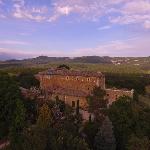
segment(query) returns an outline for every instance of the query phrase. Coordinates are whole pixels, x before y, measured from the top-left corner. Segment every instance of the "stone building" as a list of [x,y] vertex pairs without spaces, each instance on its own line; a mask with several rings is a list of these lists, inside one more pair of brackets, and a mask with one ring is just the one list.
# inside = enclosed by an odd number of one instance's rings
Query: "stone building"
[[114,101],[120,96],[126,95],[131,96],[133,96],[132,95],[131,91],[126,91],[118,90],[118,91],[111,89],[106,89],[105,84],[105,76],[100,72],[79,71],[72,70],[68,70],[64,68],[58,69],[50,69],[43,72],[39,72],[36,76],[40,81],[40,86],[41,90],[45,93],[47,99],[56,99],[56,95],[57,96],[66,103],[75,108],[78,100],[79,102],[80,107],[85,109],[88,107],[86,97],[92,92],[95,87],[101,87],[101,89],[106,90],[107,96],[108,101],[109,99],[109,104],[110,104]]

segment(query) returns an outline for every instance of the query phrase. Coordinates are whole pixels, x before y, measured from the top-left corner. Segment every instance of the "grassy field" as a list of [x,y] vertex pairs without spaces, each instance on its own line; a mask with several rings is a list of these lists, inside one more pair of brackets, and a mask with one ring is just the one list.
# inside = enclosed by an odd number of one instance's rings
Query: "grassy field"
[[[121,65],[105,64],[96,64],[80,63],[65,63],[72,69],[81,70],[96,71],[100,71],[104,73],[112,73],[129,74],[150,74],[150,70],[148,69],[146,69],[140,66],[125,65]],[[23,71],[30,69],[28,70],[39,71],[45,70],[52,67],[56,67],[63,63],[59,62],[61,63],[56,63],[44,64],[28,66],[29,65],[23,66],[8,66],[7,64],[7,67],[0,67],[0,71],[1,70],[11,73],[20,73],[18,72],[25,70]]]

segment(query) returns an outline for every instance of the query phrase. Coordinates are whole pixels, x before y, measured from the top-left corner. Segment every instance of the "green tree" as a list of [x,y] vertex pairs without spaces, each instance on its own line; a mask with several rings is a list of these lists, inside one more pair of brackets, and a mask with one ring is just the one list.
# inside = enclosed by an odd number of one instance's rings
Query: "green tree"
[[33,100],[26,98],[25,97],[23,103],[24,101],[24,105],[26,109],[26,124],[27,122],[30,126],[30,124],[35,124],[38,116],[37,111],[38,105],[36,100],[34,98]]
[[95,87],[92,93],[92,94],[87,97],[87,101],[89,105],[89,109],[91,112],[100,108],[102,108],[106,107],[107,103],[107,99],[106,101],[105,98],[106,92],[99,87],[96,87],[96,89]]
[[10,130],[10,134],[11,146],[10,146],[12,150],[19,150],[21,149],[22,139],[22,131],[25,126],[25,109],[23,103],[19,100],[17,100],[16,105],[16,110],[14,114],[12,124]]
[[66,131],[65,130],[61,130],[63,131],[60,131],[54,143],[53,142],[53,146],[52,149],[55,150],[89,150],[87,143],[82,139],[78,137],[75,137]]
[[23,127],[24,125],[25,109],[23,103],[21,99],[21,94],[19,88],[17,84],[12,77],[5,73],[0,73],[0,134],[0,139],[6,136],[8,136],[9,132],[9,131],[13,131],[13,133],[20,131]]
[[70,70],[70,67],[64,64],[60,65],[56,68],[64,68]]
[[83,132],[86,136],[86,140],[90,147],[91,148],[93,148],[94,143],[94,139],[98,131],[99,125],[97,122],[87,122],[84,126]]
[[127,148],[127,144],[129,140],[131,135],[134,134],[139,138],[144,136],[148,136],[146,137],[150,138],[150,109],[146,107],[135,101],[131,100],[131,98],[127,97],[123,96],[125,97],[120,97],[117,101],[112,104],[109,109],[109,116],[112,122],[114,127],[114,131],[116,139],[117,149],[126,150]]
[[39,87],[40,83],[39,82],[35,77],[33,73],[28,72],[24,72],[18,75],[20,76],[17,76],[17,80],[20,86],[28,89],[34,86]]
[[117,143],[118,149],[122,149],[123,150],[125,149],[128,138],[128,137],[133,131],[132,129],[134,128],[133,124],[132,115],[133,115],[131,105],[130,99],[127,97],[120,97],[117,101],[112,104],[109,109],[109,116],[112,122],[114,127],[114,131]]
[[37,124],[36,125],[40,128],[46,129],[47,128],[51,125],[52,121],[52,115],[51,110],[50,110],[48,105],[46,104],[42,104],[44,105],[40,108],[39,115],[37,122]]
[[23,149],[24,150],[45,150],[47,146],[48,142],[49,132],[50,127],[51,129],[52,117],[51,110],[49,108],[47,104],[42,104],[44,105],[40,108],[39,115],[37,121],[37,123],[33,126],[32,126],[29,128],[24,130],[23,135],[23,137],[24,141],[22,145]]

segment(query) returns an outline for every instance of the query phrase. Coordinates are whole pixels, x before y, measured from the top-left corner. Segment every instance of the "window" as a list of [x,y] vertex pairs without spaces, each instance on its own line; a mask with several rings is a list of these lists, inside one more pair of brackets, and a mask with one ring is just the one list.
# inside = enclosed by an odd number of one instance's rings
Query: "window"
[[76,76],[76,80],[79,80],[78,76],[77,78]]
[[72,101],[72,107],[75,107],[75,101]]
[[67,75],[66,79],[68,80],[69,78]]
[[90,81],[90,78],[87,78],[87,81]]

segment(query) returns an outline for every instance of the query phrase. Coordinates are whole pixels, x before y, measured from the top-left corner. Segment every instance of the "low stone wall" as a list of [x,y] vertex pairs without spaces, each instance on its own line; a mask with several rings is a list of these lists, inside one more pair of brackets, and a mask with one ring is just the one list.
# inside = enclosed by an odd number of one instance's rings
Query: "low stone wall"
[[108,99],[108,105],[110,105],[120,97],[123,96],[128,96],[132,98],[133,98],[134,90],[130,90],[116,89],[106,89],[106,99]]

